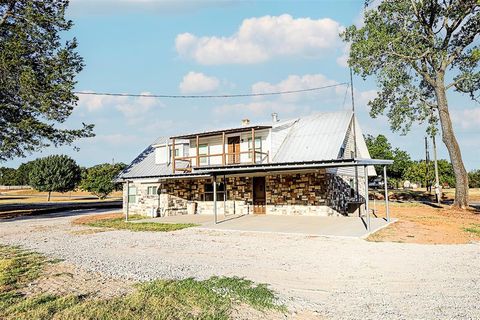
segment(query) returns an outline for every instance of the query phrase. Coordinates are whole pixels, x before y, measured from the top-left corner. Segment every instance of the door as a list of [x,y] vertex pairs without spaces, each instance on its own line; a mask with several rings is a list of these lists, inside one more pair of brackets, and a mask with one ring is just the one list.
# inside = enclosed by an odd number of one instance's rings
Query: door
[[253,213],[256,214],[265,214],[266,212],[266,202],[265,181],[265,177],[253,177]]
[[228,164],[239,164],[240,162],[240,136],[236,136],[234,137],[229,137],[228,140]]

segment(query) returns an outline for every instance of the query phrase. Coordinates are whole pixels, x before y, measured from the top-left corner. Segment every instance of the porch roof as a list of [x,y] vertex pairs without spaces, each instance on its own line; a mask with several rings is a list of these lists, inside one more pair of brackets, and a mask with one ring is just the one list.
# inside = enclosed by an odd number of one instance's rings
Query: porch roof
[[210,131],[207,131],[196,133],[187,134],[183,135],[173,136],[170,138],[181,139],[191,139],[196,137],[197,136],[201,137],[212,136],[218,135],[223,133],[227,134],[234,133],[247,132],[252,130],[253,129],[258,130],[265,129],[269,129],[273,127],[270,125],[255,125],[253,126],[247,126],[231,128],[222,129]]
[[293,171],[314,169],[344,167],[356,167],[378,165],[389,165],[393,164],[393,160],[377,159],[370,159],[357,158],[353,159],[338,159],[314,161],[294,162],[271,163],[263,164],[243,164],[223,166],[215,166],[203,167],[193,171],[193,174],[208,174],[212,176],[225,174],[246,173],[265,172],[288,171]]

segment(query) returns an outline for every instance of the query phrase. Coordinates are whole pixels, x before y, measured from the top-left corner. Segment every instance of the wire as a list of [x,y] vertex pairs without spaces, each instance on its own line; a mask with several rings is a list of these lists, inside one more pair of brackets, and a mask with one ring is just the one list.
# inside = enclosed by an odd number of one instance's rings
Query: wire
[[247,97],[262,96],[277,95],[299,93],[304,92],[315,91],[335,87],[343,85],[349,85],[345,82],[332,85],[296,90],[295,90],[261,93],[235,94],[215,95],[177,95],[155,94],[140,94],[118,93],[96,92],[85,92],[75,91],[74,93],[78,95],[89,95],[108,96],[131,97],[159,98],[184,98],[188,99],[205,98],[228,98]]

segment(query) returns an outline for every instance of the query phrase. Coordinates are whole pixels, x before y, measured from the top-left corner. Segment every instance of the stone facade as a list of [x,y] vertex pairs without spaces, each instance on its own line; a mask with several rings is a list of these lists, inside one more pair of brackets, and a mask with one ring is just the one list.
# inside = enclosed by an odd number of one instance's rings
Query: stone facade
[[[317,215],[326,216],[347,214],[349,210],[348,205],[353,199],[354,195],[352,191],[350,177],[345,177],[329,173],[324,170],[315,172],[299,174],[283,174],[269,175],[265,176],[266,206],[266,214],[285,215]],[[135,202],[129,204],[129,214],[156,215],[177,215],[191,213],[194,207],[197,214],[213,214],[212,192],[206,191],[206,185],[213,183],[211,179],[174,179],[156,183],[135,181],[129,185],[134,186],[136,191],[136,197]],[[253,177],[229,177],[225,179],[226,185],[226,200],[223,192],[217,193],[217,209],[220,214],[247,214],[252,213],[253,194]],[[148,186],[159,186],[158,194],[148,195]],[[124,211],[127,206],[126,183],[124,189]],[[218,178],[217,183],[223,183],[223,179]],[[364,184],[359,180],[359,186]]]

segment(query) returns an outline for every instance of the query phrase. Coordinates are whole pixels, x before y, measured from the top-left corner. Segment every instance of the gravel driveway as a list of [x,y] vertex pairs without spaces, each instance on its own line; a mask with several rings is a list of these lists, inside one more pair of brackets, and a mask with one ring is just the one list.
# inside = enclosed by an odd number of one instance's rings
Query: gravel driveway
[[193,277],[203,279],[214,275],[239,276],[270,284],[281,296],[291,308],[299,310],[306,309],[315,311],[325,318],[341,319],[480,319],[480,244],[454,245],[426,245],[391,243],[372,243],[357,239],[342,239],[243,232],[224,232],[204,230],[194,228],[168,233],[113,231],[93,233],[83,232],[87,227],[71,225],[72,215],[67,213],[0,222],[0,243],[19,245],[60,258],[89,270],[101,272],[109,276],[139,280]]

